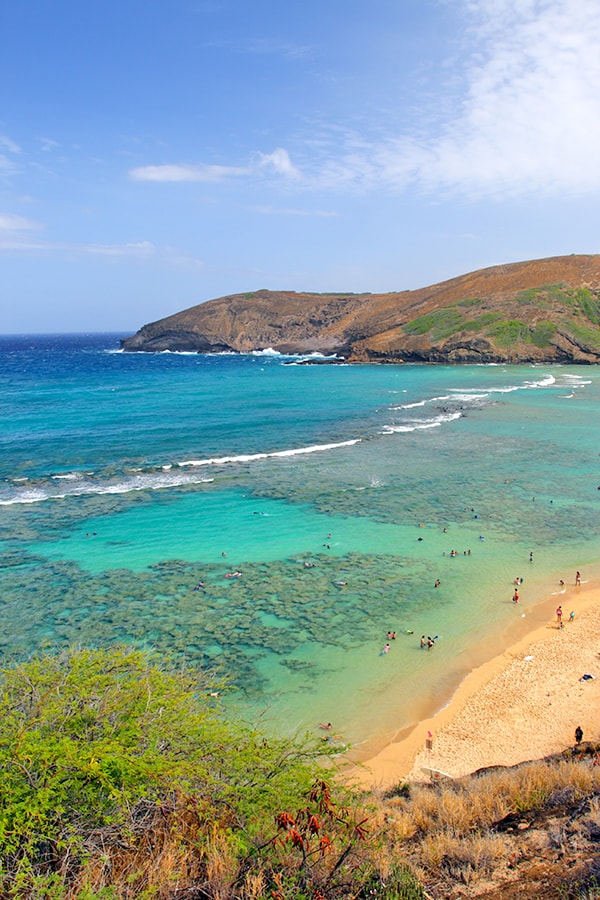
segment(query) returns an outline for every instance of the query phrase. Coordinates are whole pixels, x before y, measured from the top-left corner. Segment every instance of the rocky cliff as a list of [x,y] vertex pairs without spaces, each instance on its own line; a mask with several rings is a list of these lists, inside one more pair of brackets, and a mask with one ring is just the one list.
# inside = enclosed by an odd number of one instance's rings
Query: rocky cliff
[[335,354],[351,362],[440,362],[444,363],[505,362],[600,362],[600,255],[572,255],[491,267],[417,290],[379,294],[317,294],[261,290],[214,299],[142,327],[135,335],[121,342],[125,351],[245,352],[270,348],[285,354]]

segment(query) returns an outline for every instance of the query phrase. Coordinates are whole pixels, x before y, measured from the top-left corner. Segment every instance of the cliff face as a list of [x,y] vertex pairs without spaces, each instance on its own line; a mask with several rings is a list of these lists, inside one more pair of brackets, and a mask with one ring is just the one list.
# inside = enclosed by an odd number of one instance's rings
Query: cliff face
[[600,255],[573,255],[492,267],[417,290],[383,294],[317,294],[263,291],[233,295],[209,301],[142,327],[135,335],[121,342],[125,351],[246,352],[269,348],[285,353],[304,354],[315,353],[336,354],[352,362],[557,362],[600,363]]

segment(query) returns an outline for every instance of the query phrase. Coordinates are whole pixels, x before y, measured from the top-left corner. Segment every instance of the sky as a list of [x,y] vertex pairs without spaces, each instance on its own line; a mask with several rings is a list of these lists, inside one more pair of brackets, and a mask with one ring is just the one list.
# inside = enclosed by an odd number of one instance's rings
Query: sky
[[261,289],[325,292],[385,292],[419,288],[487,266],[558,255],[600,252],[600,1],[591,0],[255,0],[4,0],[0,12],[0,333],[135,331],[143,325],[215,297]]

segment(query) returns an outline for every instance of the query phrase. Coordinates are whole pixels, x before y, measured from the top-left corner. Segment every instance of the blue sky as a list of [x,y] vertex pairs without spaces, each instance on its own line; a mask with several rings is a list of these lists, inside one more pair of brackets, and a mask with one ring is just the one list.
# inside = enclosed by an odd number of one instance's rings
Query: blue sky
[[490,265],[561,254],[600,252],[600,3],[596,0],[305,0],[301,3],[266,0],[4,0],[0,18],[0,332],[134,331],[143,324],[214,297],[262,288],[316,291],[383,291],[413,289]]

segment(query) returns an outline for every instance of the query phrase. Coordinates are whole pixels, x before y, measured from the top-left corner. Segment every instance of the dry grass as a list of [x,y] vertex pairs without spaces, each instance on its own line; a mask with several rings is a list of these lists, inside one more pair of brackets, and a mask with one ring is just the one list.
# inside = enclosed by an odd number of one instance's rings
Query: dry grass
[[[89,839],[89,858],[69,877],[70,889],[60,898],[76,900],[110,889],[109,900],[131,900],[142,897],[164,900],[189,897],[217,900],[298,900],[322,896],[331,899],[372,896],[395,898],[422,896],[411,885],[404,894],[393,884],[400,867],[425,883],[449,883],[471,885],[510,865],[511,845],[497,827],[508,815],[518,819],[543,808],[551,813],[543,847],[561,853],[568,839],[563,825],[553,820],[558,805],[588,803],[578,834],[582,839],[594,828],[600,828],[600,770],[591,755],[580,759],[541,761],[510,769],[496,770],[444,784],[411,786],[390,797],[363,796],[364,806],[357,805],[352,815],[343,811],[343,827],[337,808],[322,816],[324,827],[301,852],[283,831],[276,842],[267,842],[264,851],[242,854],[231,821],[207,820],[202,807],[194,807],[188,798],[174,797],[169,804],[143,806],[135,812],[128,834],[104,832]],[[317,843],[325,831],[332,836],[332,846],[321,854]],[[357,838],[352,826],[366,818],[366,834]],[[343,860],[343,879],[337,866]],[[22,897],[42,897],[33,892]]]
[[454,833],[445,831],[438,834],[428,835],[421,844],[420,853],[421,865],[431,873],[442,869],[449,875],[462,881],[468,883],[477,877],[491,873],[498,861],[505,856],[505,845],[499,837],[492,835],[474,835],[466,838]]
[[[434,785],[411,785],[409,791],[403,786],[391,796],[380,798],[377,811],[377,825],[387,836],[379,853],[381,870],[391,859],[405,863],[425,883],[445,878],[464,884],[487,878],[499,867],[512,865],[510,845],[495,827],[510,816],[520,817],[547,809],[553,817],[553,810],[562,804],[576,805],[587,799],[590,813],[586,817],[587,828],[600,825],[600,769],[593,754],[579,759],[557,759],[530,763],[511,769],[492,770],[458,780]],[[545,847],[561,852],[566,839],[565,826],[550,822],[546,832]]]

